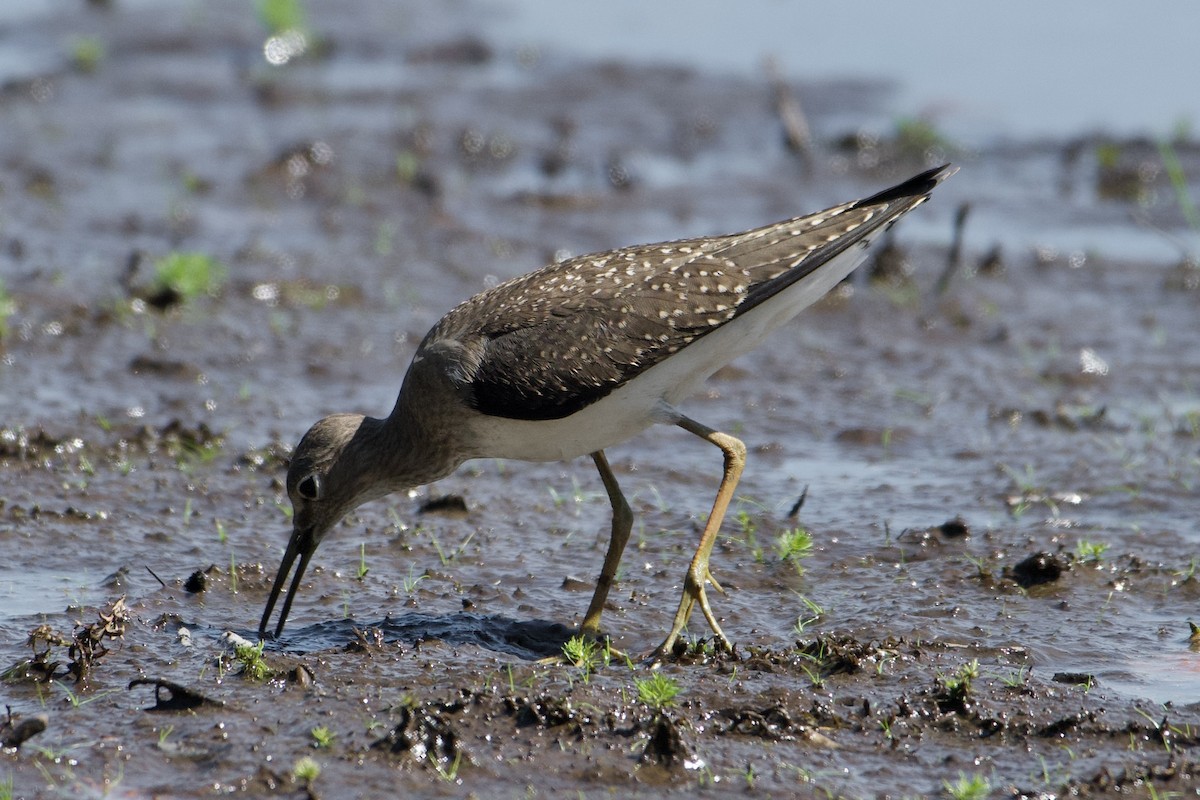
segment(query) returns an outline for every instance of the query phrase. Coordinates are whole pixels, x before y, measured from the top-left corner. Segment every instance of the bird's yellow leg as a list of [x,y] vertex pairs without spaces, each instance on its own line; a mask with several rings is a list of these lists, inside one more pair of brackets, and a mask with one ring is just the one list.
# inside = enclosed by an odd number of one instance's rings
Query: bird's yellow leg
[[[625,654],[610,645],[600,628],[600,619],[616,574],[623,552],[631,533],[633,518],[632,511],[619,486],[603,451],[597,451],[591,454],[600,475],[612,507],[612,521],[609,545],[592,599],[580,628],[580,635],[603,645],[607,653],[606,657],[626,658]],[[538,663],[553,664],[570,663],[570,659],[563,653],[541,659]]]
[[724,475],[696,551],[687,571],[682,597],[669,634],[653,653],[652,658],[659,658],[669,653],[686,625],[694,607],[698,605],[720,645],[732,651],[732,645],[721,629],[708,601],[704,582],[711,581],[717,590],[722,591],[710,573],[709,560],[721,525],[745,465],[746,451],[744,443],[730,435],[717,431],[685,417],[681,417],[677,423],[682,428],[712,443],[722,450],[724,457]]
[[603,483],[612,507],[612,521],[609,545],[593,596],[581,626],[581,633],[596,639],[601,639],[600,620],[608,594],[613,584],[622,554],[630,535],[633,521],[633,515],[602,450],[591,454]]

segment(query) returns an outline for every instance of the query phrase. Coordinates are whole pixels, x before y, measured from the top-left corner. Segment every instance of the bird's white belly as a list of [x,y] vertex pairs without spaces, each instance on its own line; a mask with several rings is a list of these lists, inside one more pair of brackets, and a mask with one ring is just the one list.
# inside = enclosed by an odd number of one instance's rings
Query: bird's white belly
[[811,274],[732,321],[698,339],[598,401],[563,419],[530,421],[491,417],[476,417],[474,435],[478,450],[471,456],[538,461],[568,460],[613,446],[637,434],[656,423],[674,423],[679,417],[673,406],[694,392],[705,379],[735,358],[757,347],[770,333],[828,292],[865,259],[865,246],[857,246],[822,265]]

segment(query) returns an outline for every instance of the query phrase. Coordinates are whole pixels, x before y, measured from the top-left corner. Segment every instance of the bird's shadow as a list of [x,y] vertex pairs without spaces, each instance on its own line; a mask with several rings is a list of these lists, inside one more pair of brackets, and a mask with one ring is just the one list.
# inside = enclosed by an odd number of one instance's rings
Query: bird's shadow
[[294,629],[278,639],[267,639],[267,649],[296,654],[343,648],[363,641],[365,631],[368,642],[375,639],[374,629],[380,631],[384,642],[413,645],[436,640],[455,645],[473,645],[526,660],[537,660],[562,653],[562,645],[578,631],[557,622],[541,620],[516,620],[500,615],[487,615],[464,612],[445,615],[408,612],[395,617],[388,616],[381,621],[364,623],[349,619],[332,620]]

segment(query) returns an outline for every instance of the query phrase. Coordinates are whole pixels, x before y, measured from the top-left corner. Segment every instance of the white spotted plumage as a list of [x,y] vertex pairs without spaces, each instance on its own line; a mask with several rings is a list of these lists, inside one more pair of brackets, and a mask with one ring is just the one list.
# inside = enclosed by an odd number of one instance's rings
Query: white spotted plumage
[[452,373],[466,405],[475,410],[468,437],[474,455],[535,460],[567,458],[600,450],[672,415],[674,406],[715,370],[758,345],[772,330],[789,320],[852,271],[865,257],[864,248],[897,219],[921,203],[942,175],[932,171],[908,183],[865,200],[736,234],[644,245],[565,260],[485,291],[448,313],[422,342],[422,348],[452,348],[458,362]]

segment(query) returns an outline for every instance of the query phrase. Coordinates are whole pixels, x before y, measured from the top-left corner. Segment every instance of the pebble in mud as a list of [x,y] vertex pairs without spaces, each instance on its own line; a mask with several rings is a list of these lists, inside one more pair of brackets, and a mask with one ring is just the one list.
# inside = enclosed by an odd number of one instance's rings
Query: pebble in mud
[[651,762],[667,768],[683,765],[690,758],[678,725],[665,715],[658,715],[651,725],[650,736],[640,757],[641,762]]
[[1011,576],[1021,587],[1027,588],[1057,581],[1068,566],[1064,560],[1059,556],[1043,552],[1039,552],[1029,556],[1012,567]]
[[207,586],[207,576],[205,572],[201,570],[196,570],[187,578],[184,584],[184,589],[189,593],[200,593],[206,590]]
[[49,725],[49,717],[45,714],[38,714],[21,718],[13,715],[10,708],[6,719],[0,721],[0,743],[5,748],[17,748],[33,737],[45,731]]

